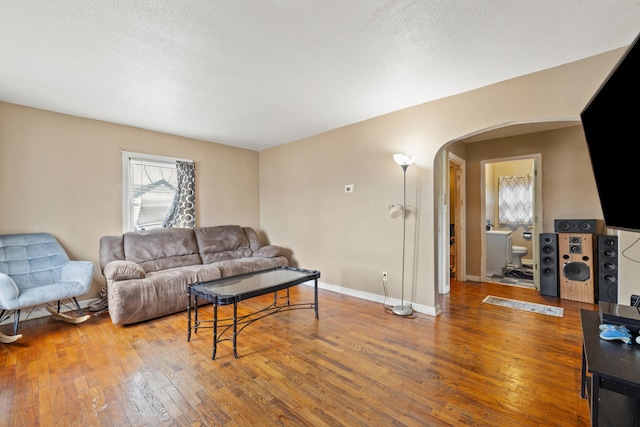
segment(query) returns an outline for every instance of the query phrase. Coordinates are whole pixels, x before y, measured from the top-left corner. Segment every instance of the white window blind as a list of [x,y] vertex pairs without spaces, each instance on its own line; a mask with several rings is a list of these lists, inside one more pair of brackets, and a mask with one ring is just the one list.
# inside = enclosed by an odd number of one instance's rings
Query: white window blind
[[123,152],[123,225],[124,231],[137,231],[162,228],[177,196],[178,188],[178,174],[176,163],[179,159],[135,153]]

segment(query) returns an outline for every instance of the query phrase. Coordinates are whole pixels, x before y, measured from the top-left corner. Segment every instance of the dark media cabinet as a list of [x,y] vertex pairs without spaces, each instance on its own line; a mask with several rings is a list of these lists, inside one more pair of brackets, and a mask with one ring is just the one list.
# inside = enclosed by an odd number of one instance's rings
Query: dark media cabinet
[[581,397],[589,399],[589,404],[592,426],[636,427],[640,425],[640,345],[634,342],[630,345],[618,340],[610,341],[601,339],[599,327],[601,322],[599,312],[580,309],[583,339],[582,364]]

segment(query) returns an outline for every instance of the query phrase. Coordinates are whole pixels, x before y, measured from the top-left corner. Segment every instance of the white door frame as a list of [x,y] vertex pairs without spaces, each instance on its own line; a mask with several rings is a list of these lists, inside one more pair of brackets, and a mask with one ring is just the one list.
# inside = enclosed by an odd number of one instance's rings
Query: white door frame
[[437,257],[437,288],[439,294],[446,294],[450,292],[450,238],[449,234],[450,214],[450,196],[449,161],[453,162],[460,166],[461,172],[460,194],[458,196],[458,209],[460,209],[460,223],[456,229],[456,245],[458,256],[455,263],[459,269],[458,277],[466,278],[466,242],[465,231],[466,217],[465,166],[465,160],[451,153],[444,149],[440,154],[438,163],[439,169],[438,182],[438,210],[437,221],[439,225],[437,232],[437,254],[443,254]]
[[[493,163],[506,162],[516,160],[525,160],[529,159],[533,160],[534,187],[533,190],[533,204],[534,214],[532,236],[532,252],[534,279],[534,287],[539,290],[539,265],[537,260],[539,260],[539,235],[542,222],[542,200],[541,153],[501,158],[481,160],[480,165],[481,204],[480,211],[482,216],[486,209],[486,181],[485,169],[487,164]],[[480,281],[486,282],[486,233],[481,233],[481,276]]]
[[449,157],[449,164],[454,163],[458,168],[459,172],[456,198],[455,199],[456,206],[450,207],[456,211],[455,217],[457,217],[455,234],[456,268],[455,279],[461,281],[466,280],[466,161],[452,153],[448,153]]

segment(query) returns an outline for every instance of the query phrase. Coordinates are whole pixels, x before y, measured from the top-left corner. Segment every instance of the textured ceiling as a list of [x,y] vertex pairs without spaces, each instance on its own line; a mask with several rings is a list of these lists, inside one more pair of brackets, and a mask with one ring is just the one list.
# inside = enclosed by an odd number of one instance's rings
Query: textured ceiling
[[640,1],[562,0],[455,0],[347,0],[158,0],[154,1],[54,0],[0,1],[0,101],[23,105],[246,148],[260,150],[401,109],[629,45],[640,30]]

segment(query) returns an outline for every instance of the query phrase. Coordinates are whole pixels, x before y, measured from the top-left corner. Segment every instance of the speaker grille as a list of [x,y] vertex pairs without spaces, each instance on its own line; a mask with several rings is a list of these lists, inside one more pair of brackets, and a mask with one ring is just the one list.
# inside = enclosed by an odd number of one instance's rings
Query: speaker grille
[[590,276],[590,268],[586,263],[582,262],[566,262],[563,267],[563,273],[565,277],[569,280],[574,281],[578,281],[583,282],[589,280]]
[[540,294],[548,296],[559,297],[560,295],[558,273],[558,244],[557,235],[554,233],[540,233]]
[[598,295],[600,301],[618,303],[618,236],[608,235],[598,235],[597,245],[598,259],[598,271],[597,275]]
[[568,233],[591,234],[596,234],[598,222],[594,219],[556,219],[554,222],[555,233]]

